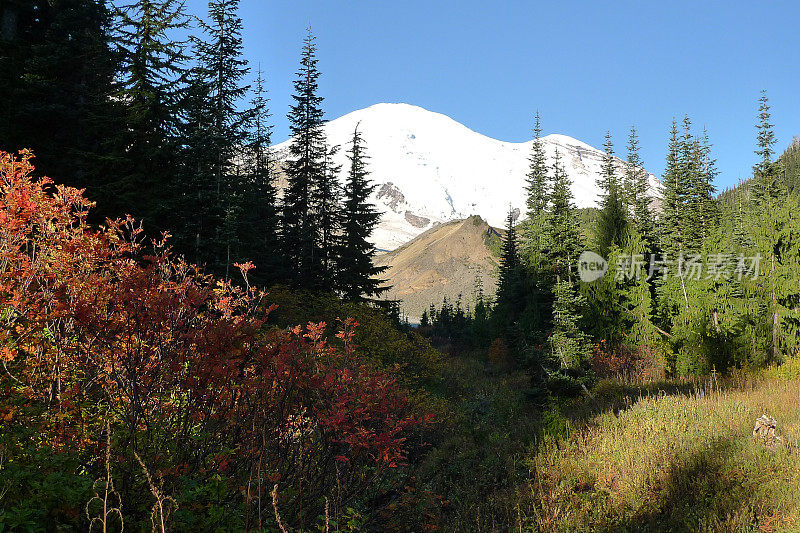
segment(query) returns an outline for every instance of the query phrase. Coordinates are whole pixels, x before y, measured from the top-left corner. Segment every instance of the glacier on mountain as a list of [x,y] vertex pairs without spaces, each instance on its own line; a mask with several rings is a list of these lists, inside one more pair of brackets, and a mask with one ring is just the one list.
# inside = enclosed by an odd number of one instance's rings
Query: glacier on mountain
[[[504,226],[509,209],[525,213],[525,186],[532,141],[517,143],[499,141],[476,132],[445,115],[407,104],[380,103],[348,114],[324,124],[328,144],[342,146],[334,160],[342,166],[340,179],[343,184],[348,170],[347,151],[357,124],[365,140],[371,181],[377,185],[372,199],[383,215],[373,234],[373,240],[377,248],[385,250],[395,249],[436,224],[477,214],[496,227]],[[596,180],[600,173],[603,151],[566,135],[552,134],[542,137],[547,157],[551,162],[557,149],[572,183],[572,190],[577,207],[596,207],[599,196]],[[288,156],[289,140],[273,147],[275,161],[284,161]],[[658,197],[658,180],[650,174],[650,196]]]

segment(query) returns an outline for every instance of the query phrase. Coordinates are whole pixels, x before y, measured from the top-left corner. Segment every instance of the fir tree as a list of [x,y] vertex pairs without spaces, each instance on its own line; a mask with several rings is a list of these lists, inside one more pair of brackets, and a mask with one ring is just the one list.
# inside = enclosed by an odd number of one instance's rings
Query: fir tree
[[771,350],[772,360],[780,360],[780,295],[779,282],[780,258],[776,252],[787,243],[781,243],[781,234],[786,226],[775,217],[780,208],[779,201],[784,195],[780,182],[778,164],[772,161],[776,139],[774,133],[766,91],[762,90],[759,105],[757,144],[756,155],[761,159],[753,166],[752,202],[757,248],[767,262],[764,279],[759,282],[771,322],[772,342]]
[[[576,288],[567,278],[558,280],[553,288],[554,299],[553,308],[553,328],[549,340],[552,358],[551,363],[556,379],[572,381],[570,378],[581,374],[585,368],[589,354],[589,347],[588,338],[578,326],[581,316],[581,309],[585,301]],[[565,374],[564,370],[572,370],[576,372]]]
[[309,27],[301,55],[301,65],[294,83],[293,104],[288,115],[292,137],[290,148],[290,158],[286,166],[287,187],[284,192],[281,217],[282,231],[282,246],[289,274],[294,284],[314,290],[322,288],[322,269],[317,247],[319,230],[313,208],[312,194],[317,183],[325,173],[326,142],[322,126],[324,122],[321,106],[323,99],[317,93],[320,73],[317,66],[315,38]]
[[718,224],[719,210],[718,203],[714,196],[716,189],[713,183],[718,173],[715,159],[711,157],[711,146],[707,131],[704,127],[703,135],[697,144],[698,148],[699,170],[693,187],[692,196],[694,204],[695,218],[699,225],[700,241],[704,242],[710,235],[713,229]]
[[598,252],[603,256],[607,256],[613,246],[621,247],[626,236],[627,230],[627,209],[624,196],[619,179],[616,173],[612,140],[609,132],[607,132],[604,147],[604,152],[601,175],[598,184],[601,189],[601,202],[596,237]]
[[248,138],[249,170],[244,186],[244,206],[240,227],[243,250],[255,264],[254,278],[270,285],[282,279],[283,273],[282,255],[279,244],[279,216],[277,190],[274,181],[273,164],[270,158],[271,133],[270,116],[262,72],[259,68],[255,84],[254,96],[251,103],[251,113]]
[[605,197],[613,190],[617,190],[619,196],[620,182],[616,172],[613,144],[612,138],[610,132],[606,130],[603,148],[603,152],[600,175],[597,180],[597,184],[601,192],[601,204]]
[[677,125],[675,119],[673,118],[664,173],[662,177],[662,214],[660,218],[659,230],[661,242],[661,248],[669,257],[675,257],[682,248],[683,240],[682,230],[683,222],[683,200],[684,194],[681,168],[679,158],[679,139]]
[[94,220],[102,221],[105,215],[115,217],[124,213],[110,209],[106,188],[108,177],[118,172],[124,144],[116,142],[123,130],[121,102],[113,98],[116,91],[115,76],[119,65],[112,40],[112,14],[106,2],[94,0],[8,0],[0,3],[0,136],[0,145],[8,152],[30,147],[35,153],[37,171],[67,185],[85,189],[89,199],[101,202],[90,214]]
[[679,194],[678,198],[682,209],[681,224],[682,246],[683,251],[695,253],[699,251],[702,245],[701,234],[701,216],[700,201],[697,194],[698,184],[702,181],[701,170],[701,151],[698,139],[691,132],[691,121],[688,116],[684,116],[683,123],[683,133],[679,141]]
[[342,231],[338,262],[337,284],[343,297],[348,300],[357,301],[367,297],[375,297],[385,290],[380,281],[376,277],[384,271],[386,267],[375,267],[373,261],[376,248],[368,241],[375,226],[379,222],[380,214],[369,201],[370,194],[374,191],[375,185],[369,182],[366,165],[368,158],[365,152],[365,144],[357,126],[353,134],[352,144],[348,154],[350,166],[344,192],[342,219]]
[[181,106],[184,114],[184,120],[179,129],[182,146],[180,157],[181,163],[175,181],[170,183],[169,202],[173,209],[169,216],[175,248],[197,264],[201,264],[216,254],[219,249],[219,231],[224,215],[224,209],[218,200],[215,184],[215,138],[209,105],[211,101],[210,90],[205,74],[196,66],[188,73],[186,87],[182,94]]
[[176,41],[174,35],[187,27],[188,22],[183,10],[183,4],[177,0],[143,0],[121,7],[118,11],[119,23],[115,42],[120,50],[122,61],[118,99],[125,105],[125,127],[121,129],[120,143],[127,147],[126,158],[128,163],[115,182],[110,185],[110,198],[116,211],[130,210],[145,222],[151,232],[164,231],[171,207],[166,192],[175,189],[167,181],[177,175],[180,120],[182,114],[181,93],[187,72],[185,66],[184,42]]
[[245,260],[241,248],[243,234],[251,229],[241,224],[247,198],[245,177],[246,173],[234,168],[234,162],[247,139],[246,127],[252,115],[252,110],[239,110],[240,102],[250,89],[243,81],[250,71],[243,56],[242,22],[238,14],[238,0],[211,0],[208,5],[208,22],[200,23],[209,40],[196,39],[197,68],[208,89],[206,106],[211,135],[210,142],[211,153],[207,156],[211,162],[215,195],[206,195],[215,205],[202,207],[209,212],[216,206],[224,212],[222,220],[209,219],[203,225],[216,235],[217,246],[212,246],[213,254],[205,259],[227,273],[233,261]]
[[770,105],[766,93],[763,89],[759,102],[759,109],[757,129],[757,149],[755,153],[760,159],[753,167],[753,176],[752,195],[754,207],[759,208],[783,196],[780,180],[779,164],[773,162],[774,146],[777,142],[771,121]]
[[639,153],[639,143],[635,128],[632,125],[628,142],[628,155],[625,167],[626,182],[628,186],[628,205],[632,206],[632,215],[634,227],[644,243],[645,254],[651,252],[655,243],[655,233],[653,216],[650,209],[649,184],[649,176],[645,169]]
[[573,281],[575,266],[582,247],[580,230],[571,190],[571,183],[561,162],[561,156],[557,149],[554,159],[552,169],[552,204],[550,217],[552,240],[550,251],[550,262],[553,272],[562,280]]
[[315,252],[317,256],[320,268],[317,281],[319,288],[325,291],[331,291],[336,289],[335,283],[337,264],[337,254],[340,247],[342,216],[340,203],[341,199],[340,185],[338,181],[338,175],[342,166],[335,163],[334,159],[340,146],[326,147],[325,154],[323,160],[322,173],[318,176],[312,189],[311,200],[311,209],[316,220],[315,224],[318,232]]
[[526,194],[527,220],[523,230],[522,255],[527,267],[534,272],[540,271],[543,267],[547,252],[548,244],[548,226],[549,180],[546,156],[541,136],[540,118],[538,112],[535,116],[534,135],[531,154],[529,158],[529,169],[526,179]]
[[498,284],[497,295],[498,306],[504,307],[510,305],[516,300],[519,289],[519,268],[520,264],[516,231],[514,224],[514,215],[510,207],[506,221],[506,233],[503,240],[503,244]]

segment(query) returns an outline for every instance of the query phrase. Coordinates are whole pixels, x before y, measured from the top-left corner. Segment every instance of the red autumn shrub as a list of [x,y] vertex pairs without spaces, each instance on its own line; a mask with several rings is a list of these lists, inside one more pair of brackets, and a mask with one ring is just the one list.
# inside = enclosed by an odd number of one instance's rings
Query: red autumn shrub
[[612,344],[602,341],[594,346],[592,352],[591,366],[596,375],[602,377],[619,376],[646,380],[663,379],[664,375],[663,357],[657,348],[646,345],[634,347],[623,344]]
[[99,457],[107,421],[112,429],[113,453],[120,461],[117,471],[129,489],[121,495],[131,513],[149,508],[145,466],[159,480],[164,494],[186,492],[186,479],[196,483],[222,478],[229,489],[224,498],[244,501],[246,523],[271,511],[271,501],[265,495],[277,482],[288,518],[315,517],[325,496],[343,503],[365,489],[383,471],[404,461],[404,439],[426,420],[412,413],[407,397],[390,375],[363,364],[352,341],[355,321],[342,320],[338,350],[324,338],[325,323],[299,326],[290,331],[264,328],[270,307],[265,304],[265,294],[246,283],[251,264],[238,265],[245,281],[242,287],[212,278],[170,253],[166,238],[148,248],[141,241],[141,228],[130,218],[106,222],[105,227],[91,228],[85,221],[91,204],[78,190],[54,184],[49,178],[32,179],[31,153],[23,152],[17,157],[0,151],[0,413],[17,413],[15,422],[36,426],[55,446]]

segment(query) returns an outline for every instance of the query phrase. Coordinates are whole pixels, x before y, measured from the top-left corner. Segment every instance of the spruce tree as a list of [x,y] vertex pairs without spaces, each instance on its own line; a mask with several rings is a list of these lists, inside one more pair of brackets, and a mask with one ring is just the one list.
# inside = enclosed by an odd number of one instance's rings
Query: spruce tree
[[341,237],[338,256],[337,285],[343,297],[350,301],[356,301],[377,296],[387,288],[381,286],[382,281],[377,278],[387,267],[376,267],[373,262],[375,248],[369,241],[372,232],[379,220],[380,214],[370,202],[369,197],[376,187],[369,180],[366,164],[368,160],[365,144],[357,125],[353,133],[352,144],[348,153],[350,164],[347,180],[345,184],[341,225]]
[[322,288],[322,264],[317,250],[319,229],[312,198],[316,185],[325,173],[326,142],[322,127],[324,123],[321,105],[323,98],[317,94],[320,73],[317,66],[315,38],[309,27],[301,55],[301,65],[294,82],[293,104],[288,115],[292,137],[290,145],[290,157],[285,168],[287,184],[283,197],[281,218],[282,230],[282,247],[288,268],[288,273],[293,283],[315,291]]

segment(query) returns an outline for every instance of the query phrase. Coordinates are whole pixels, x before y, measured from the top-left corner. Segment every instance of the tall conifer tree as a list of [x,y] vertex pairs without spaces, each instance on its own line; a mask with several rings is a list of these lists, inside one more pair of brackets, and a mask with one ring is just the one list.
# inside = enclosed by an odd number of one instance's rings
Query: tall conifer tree
[[319,227],[315,214],[312,196],[317,183],[325,173],[326,142],[322,127],[324,123],[321,105],[323,98],[317,94],[320,73],[317,66],[315,38],[309,27],[301,55],[301,65],[294,82],[293,104],[288,115],[292,137],[290,145],[290,158],[286,165],[287,186],[284,192],[281,217],[282,227],[282,246],[292,282],[313,290],[320,289],[322,284],[322,265],[317,248]]
[[[200,24],[208,39],[196,39],[196,47],[199,73],[207,87],[208,100],[206,104],[210,133],[210,152],[207,156],[210,162],[214,190],[204,196],[214,204],[200,207],[211,215],[216,211],[222,219],[212,216],[203,223],[208,230],[207,239],[212,240],[212,245],[207,248],[211,254],[203,259],[227,274],[232,262],[244,259],[243,234],[250,230],[241,223],[249,188],[246,179],[247,173],[236,166],[236,160],[241,159],[241,149],[247,142],[247,127],[252,114],[252,109],[241,110],[240,106],[250,87],[243,81],[250,71],[243,56],[242,22],[238,14],[239,0],[213,0],[208,3],[208,21]],[[203,179],[200,185],[207,186],[209,180]]]
[[774,147],[777,142],[771,121],[770,105],[766,93],[763,89],[759,102],[757,132],[757,149],[755,153],[760,159],[753,167],[753,176],[752,195],[754,207],[761,207],[770,202],[782,197],[784,193],[781,186],[779,164],[772,160],[775,153]]
[[187,72],[185,65],[184,43],[175,39],[175,35],[187,27],[188,20],[184,13],[183,4],[177,0],[141,0],[121,7],[118,11],[119,24],[115,41],[120,51],[122,60],[120,93],[116,96],[125,106],[125,128],[121,129],[120,143],[127,148],[127,164],[111,187],[110,200],[114,202],[114,211],[128,210],[146,221],[146,226],[152,232],[164,231],[170,207],[166,192],[173,189],[168,182],[177,175],[180,120],[182,115],[181,94]]
[[253,273],[255,279],[269,284],[282,280],[283,272],[282,255],[279,244],[279,216],[277,191],[273,169],[273,163],[270,158],[271,132],[270,116],[263,75],[259,67],[255,85],[254,96],[251,103],[251,113],[247,146],[249,155],[249,167],[243,189],[244,205],[240,227],[243,252],[256,264],[256,269]]
[[67,185],[85,189],[89,198],[100,202],[92,212],[97,220],[123,213],[109,209],[105,187],[108,177],[117,173],[123,144],[116,142],[123,127],[120,102],[112,97],[116,91],[115,79],[118,63],[111,39],[113,15],[106,2],[95,0],[7,0],[0,3],[0,143],[0,147],[11,152],[27,147],[35,152],[37,171]]
[[683,202],[682,175],[679,158],[679,135],[676,121],[673,117],[665,169],[662,178],[662,214],[660,218],[659,231],[661,242],[661,248],[669,257],[675,257],[682,248],[683,239],[682,230]]
[[601,191],[601,209],[598,222],[596,237],[598,252],[606,257],[612,246],[622,246],[627,232],[627,208],[619,177],[616,172],[613,145],[610,132],[607,132],[605,141],[601,175],[598,181]]
[[649,177],[639,154],[639,143],[635,128],[632,125],[628,141],[628,155],[625,167],[625,173],[629,191],[629,199],[634,227],[640,236],[645,252],[652,251],[655,241],[655,233],[653,216],[650,208],[649,183]]
[[534,138],[529,159],[529,168],[526,180],[526,193],[527,221],[523,227],[522,256],[528,268],[535,273],[543,269],[548,247],[548,207],[550,194],[547,161],[543,143],[541,139],[541,130],[539,112],[535,113]]
[[550,262],[553,271],[557,273],[561,278],[570,281],[574,281],[575,267],[582,247],[580,230],[576,210],[574,206],[570,180],[561,162],[561,156],[557,149],[554,159],[552,169],[552,191],[551,200],[552,204],[550,217],[552,237],[552,244],[550,250]]
[[381,286],[382,281],[377,278],[387,267],[376,267],[373,263],[375,248],[368,240],[381,215],[369,201],[370,194],[374,191],[375,185],[370,182],[366,164],[368,160],[365,144],[357,126],[353,134],[352,144],[348,154],[350,166],[344,190],[340,247],[338,257],[337,285],[342,295],[346,300],[355,301],[377,296],[386,289]]

